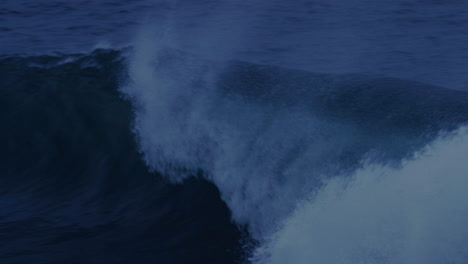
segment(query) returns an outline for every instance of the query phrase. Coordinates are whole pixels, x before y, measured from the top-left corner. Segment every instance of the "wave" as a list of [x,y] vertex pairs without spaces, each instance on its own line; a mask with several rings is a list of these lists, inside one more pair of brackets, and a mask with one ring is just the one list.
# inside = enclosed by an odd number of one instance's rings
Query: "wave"
[[[135,117],[134,130],[147,165],[153,170],[160,172],[174,182],[182,182],[192,176],[202,176],[214,183],[220,191],[222,198],[230,208],[235,222],[248,227],[251,234],[261,245],[254,255],[253,260],[268,263],[280,263],[286,260],[301,263],[308,258],[327,261],[309,252],[307,236],[314,236],[315,226],[296,226],[296,221],[316,216],[309,210],[316,210],[315,201],[306,199],[314,194],[320,199],[326,199],[335,188],[332,179],[338,182],[361,177],[352,175],[364,173],[370,164],[383,166],[382,172],[399,168],[432,141],[449,136],[468,120],[468,93],[444,89],[426,84],[392,78],[377,78],[355,74],[345,75],[318,74],[302,71],[236,61],[206,61],[171,48],[163,34],[157,41],[140,39],[129,61],[129,80],[121,89],[134,105]],[[330,229],[340,224],[332,218],[341,210],[355,210],[356,215],[362,211],[378,209],[372,203],[361,208],[345,207],[354,200],[330,200],[329,214],[323,215],[315,221],[331,221]],[[383,196],[375,201],[385,203],[399,180],[398,176],[387,184],[374,183],[372,178],[362,178],[368,190],[362,190],[364,195],[383,189]],[[344,249],[345,261],[375,261],[385,264],[394,259],[377,256],[360,260]],[[386,224],[377,220],[367,230],[363,224],[362,231],[377,236],[386,231],[372,230]],[[332,254],[332,243],[341,236],[328,236],[327,250],[318,253]],[[426,243],[407,248],[407,254],[418,256],[420,247],[426,248]],[[379,252],[362,244],[359,254]],[[361,191],[360,186],[342,191],[344,196]],[[410,202],[418,204],[419,194],[416,188]],[[349,247],[350,240],[335,242]],[[369,212],[370,216],[379,216],[380,210]],[[350,219],[350,230],[359,218]],[[296,219],[294,215],[300,213],[307,216]],[[434,184],[428,175],[428,188]],[[416,185],[402,190],[409,193]],[[427,225],[440,224],[429,219]],[[327,238],[325,233],[315,239]],[[297,231],[297,237],[288,236]],[[288,252],[299,256],[294,259]],[[410,239],[408,243],[420,241]]]
[[190,179],[186,185],[171,185],[161,175],[149,172],[139,153],[131,129],[133,114],[129,103],[122,98],[118,90],[119,84],[125,76],[124,68],[125,51],[97,50],[89,54],[63,54],[36,56],[3,56],[0,60],[0,150],[0,258],[2,263],[188,263],[235,263],[243,257],[239,252],[239,243],[244,236],[230,221],[229,211],[219,197],[219,193],[211,183],[201,179]]

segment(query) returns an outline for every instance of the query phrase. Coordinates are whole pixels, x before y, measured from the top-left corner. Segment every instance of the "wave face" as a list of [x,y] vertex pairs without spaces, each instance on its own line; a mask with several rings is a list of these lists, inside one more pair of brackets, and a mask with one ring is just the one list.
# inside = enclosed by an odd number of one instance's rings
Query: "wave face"
[[118,87],[124,68],[124,55],[120,52],[108,50],[97,50],[90,54],[85,54],[27,57],[7,56],[0,59],[0,146],[0,263],[228,263],[236,263],[242,256],[239,251],[239,241],[243,238],[241,232],[231,223],[229,211],[219,198],[219,193],[213,185],[200,179],[192,179],[185,185],[171,185],[161,175],[149,173],[140,155],[130,128],[133,116],[129,103],[121,98]]
[[404,80],[353,75],[328,75],[240,62],[222,62],[204,61],[173,49],[163,34],[156,40],[140,39],[129,61],[129,81],[121,89],[134,105],[135,117],[134,130],[147,165],[175,182],[182,182],[195,175],[204,177],[217,186],[236,223],[248,226],[250,233],[260,244],[251,257],[253,263],[342,263],[431,263],[461,263],[466,261],[467,236],[464,222],[468,216],[466,198],[461,186],[466,183],[463,161],[467,156],[464,132],[460,132],[462,145],[441,140],[428,152],[429,157],[415,158],[414,154],[438,138],[452,137],[453,132],[468,120],[468,94]]

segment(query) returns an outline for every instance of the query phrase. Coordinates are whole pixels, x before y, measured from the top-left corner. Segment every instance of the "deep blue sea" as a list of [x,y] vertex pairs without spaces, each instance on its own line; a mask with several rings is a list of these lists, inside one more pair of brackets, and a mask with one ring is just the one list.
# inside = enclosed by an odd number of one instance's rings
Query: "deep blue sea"
[[166,0],[15,0],[0,0],[0,264],[60,264],[64,263],[183,264],[189,263],[244,264],[468,264],[468,1],[462,0]]

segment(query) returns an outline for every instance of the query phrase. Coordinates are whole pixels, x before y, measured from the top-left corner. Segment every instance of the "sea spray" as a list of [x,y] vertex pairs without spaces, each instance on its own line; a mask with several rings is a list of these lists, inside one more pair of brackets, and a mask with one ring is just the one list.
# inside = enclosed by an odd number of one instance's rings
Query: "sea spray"
[[[136,43],[134,52],[129,61],[129,81],[120,89],[133,103],[135,112],[134,131],[147,165],[177,184],[194,175],[205,177],[217,186],[223,199],[230,208],[233,220],[240,225],[247,225],[250,233],[261,245],[251,258],[253,262],[280,263],[292,257],[280,252],[285,248],[286,252],[304,252],[304,257],[294,260],[300,263],[309,257],[318,261],[350,261],[354,263],[407,261],[406,255],[419,256],[420,245],[406,246],[396,243],[404,236],[409,236],[419,227],[406,224],[405,219],[389,223],[390,231],[385,225],[391,218],[381,217],[389,194],[383,197],[383,206],[369,196],[370,208],[358,207],[352,197],[341,200],[333,198],[336,192],[344,196],[354,194],[352,187],[343,188],[343,182],[365,186],[381,188],[381,195],[393,192],[373,177],[363,177],[363,182],[353,182],[353,175],[366,173],[367,164],[384,168],[379,174],[402,166],[402,162],[440,136],[444,137],[468,120],[466,93],[446,90],[434,86],[404,80],[356,75],[329,75],[228,60],[212,60],[172,48],[172,30],[166,30],[160,35],[143,35]],[[297,248],[282,240],[282,231],[287,233],[284,240],[292,241],[288,231],[307,235],[317,225],[307,226],[302,231],[293,214],[300,214],[302,208],[314,203],[304,202],[312,194],[327,201],[322,210],[333,213],[317,219],[321,223],[335,224],[347,229],[339,234],[359,237],[353,227],[369,227],[368,236],[355,245],[342,240],[343,246],[339,254],[330,252],[337,237],[323,235],[325,248],[330,251],[320,250],[329,257],[307,255],[314,253],[298,240]],[[351,219],[349,228],[336,222],[334,205],[354,215],[361,215],[363,209],[381,218],[367,224]],[[378,243],[381,236],[387,236],[390,241]],[[296,231],[289,231],[288,221],[296,221],[291,228]],[[461,258],[458,254],[448,256],[449,260]],[[399,185],[389,180],[389,188]],[[402,239],[416,244],[418,239]],[[437,226],[436,222],[426,224]]]

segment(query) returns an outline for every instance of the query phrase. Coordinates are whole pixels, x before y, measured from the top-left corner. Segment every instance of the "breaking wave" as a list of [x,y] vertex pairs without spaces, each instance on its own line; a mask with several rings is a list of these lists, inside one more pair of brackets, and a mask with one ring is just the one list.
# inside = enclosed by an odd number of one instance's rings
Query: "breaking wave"
[[154,37],[143,36],[138,40],[133,54],[128,61],[128,81],[120,89],[131,100],[135,112],[134,129],[141,151],[148,166],[177,184],[193,176],[204,177],[215,184],[232,213],[232,218],[237,224],[247,226],[252,237],[260,244],[252,253],[251,261],[257,263],[384,263],[461,263],[467,259],[467,231],[465,223],[468,217],[466,198],[463,188],[466,184],[466,166],[462,162],[467,158],[465,130],[458,130],[468,119],[468,94],[416,82],[390,78],[375,78],[368,76],[319,74],[245,62],[204,60],[175,49],[166,32]]

